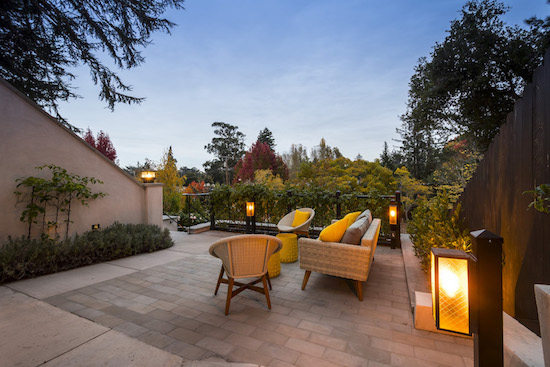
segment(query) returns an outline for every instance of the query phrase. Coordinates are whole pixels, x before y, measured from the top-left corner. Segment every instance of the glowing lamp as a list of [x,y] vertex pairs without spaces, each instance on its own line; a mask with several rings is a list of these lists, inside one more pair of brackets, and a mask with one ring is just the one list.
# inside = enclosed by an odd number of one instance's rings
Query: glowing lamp
[[254,216],[255,204],[254,202],[246,202],[246,214],[248,217],[252,217]]
[[397,205],[391,204],[389,207],[389,221],[390,225],[397,225],[397,214],[398,216],[397,209]]
[[141,178],[142,182],[147,183],[153,183],[156,177],[156,172],[154,171],[142,171],[141,174]]
[[454,249],[431,248],[431,269],[432,299],[433,313],[437,329],[468,335],[472,333],[470,327],[471,311],[469,281],[471,274],[472,261],[470,255],[463,251]]

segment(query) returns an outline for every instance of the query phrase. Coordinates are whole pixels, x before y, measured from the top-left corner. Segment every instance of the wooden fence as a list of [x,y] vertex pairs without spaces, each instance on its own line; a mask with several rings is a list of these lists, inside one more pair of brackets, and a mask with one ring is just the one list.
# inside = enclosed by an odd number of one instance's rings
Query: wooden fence
[[533,197],[521,193],[544,183],[550,183],[550,49],[546,52],[544,64],[535,70],[532,84],[526,86],[522,98],[515,103],[514,110],[507,117],[507,121],[501,128],[461,197],[464,220],[470,229],[475,230],[484,228],[503,237],[503,296],[504,310],[532,330],[538,333],[538,322],[533,284],[550,284],[550,216],[527,208]]

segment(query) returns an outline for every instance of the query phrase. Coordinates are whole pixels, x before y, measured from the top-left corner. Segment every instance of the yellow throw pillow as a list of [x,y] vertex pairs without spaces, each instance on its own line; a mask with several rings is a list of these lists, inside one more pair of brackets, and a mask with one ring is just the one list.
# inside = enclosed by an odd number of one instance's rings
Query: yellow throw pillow
[[344,218],[328,226],[322,230],[319,236],[319,240],[326,242],[340,242],[348,226],[348,219]]
[[291,226],[294,227],[300,226],[308,220],[310,216],[310,214],[311,213],[298,210],[296,210],[295,213],[293,221]]
[[348,221],[348,227],[352,225],[355,222],[357,218],[361,213],[360,211],[356,212],[353,212],[346,215],[343,219],[347,219]]

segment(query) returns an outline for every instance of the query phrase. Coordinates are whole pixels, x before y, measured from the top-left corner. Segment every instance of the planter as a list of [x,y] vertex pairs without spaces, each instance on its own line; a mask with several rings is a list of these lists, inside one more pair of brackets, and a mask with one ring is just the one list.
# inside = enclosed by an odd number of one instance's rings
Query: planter
[[539,320],[542,343],[545,366],[550,366],[550,285],[536,284],[534,287]]

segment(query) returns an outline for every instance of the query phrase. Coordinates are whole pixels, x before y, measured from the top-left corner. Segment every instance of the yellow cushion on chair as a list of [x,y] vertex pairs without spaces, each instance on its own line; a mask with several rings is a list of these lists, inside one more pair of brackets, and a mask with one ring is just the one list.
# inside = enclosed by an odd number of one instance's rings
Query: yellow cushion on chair
[[356,220],[357,218],[361,213],[360,211],[356,212],[352,212],[346,215],[343,219],[347,219],[348,221],[348,227],[352,225]]
[[321,232],[319,236],[319,240],[326,242],[340,242],[345,232],[348,227],[348,218],[343,218],[325,228]]
[[295,213],[293,221],[291,226],[294,227],[300,226],[300,225],[304,223],[309,219],[311,213],[298,210],[296,210]]

